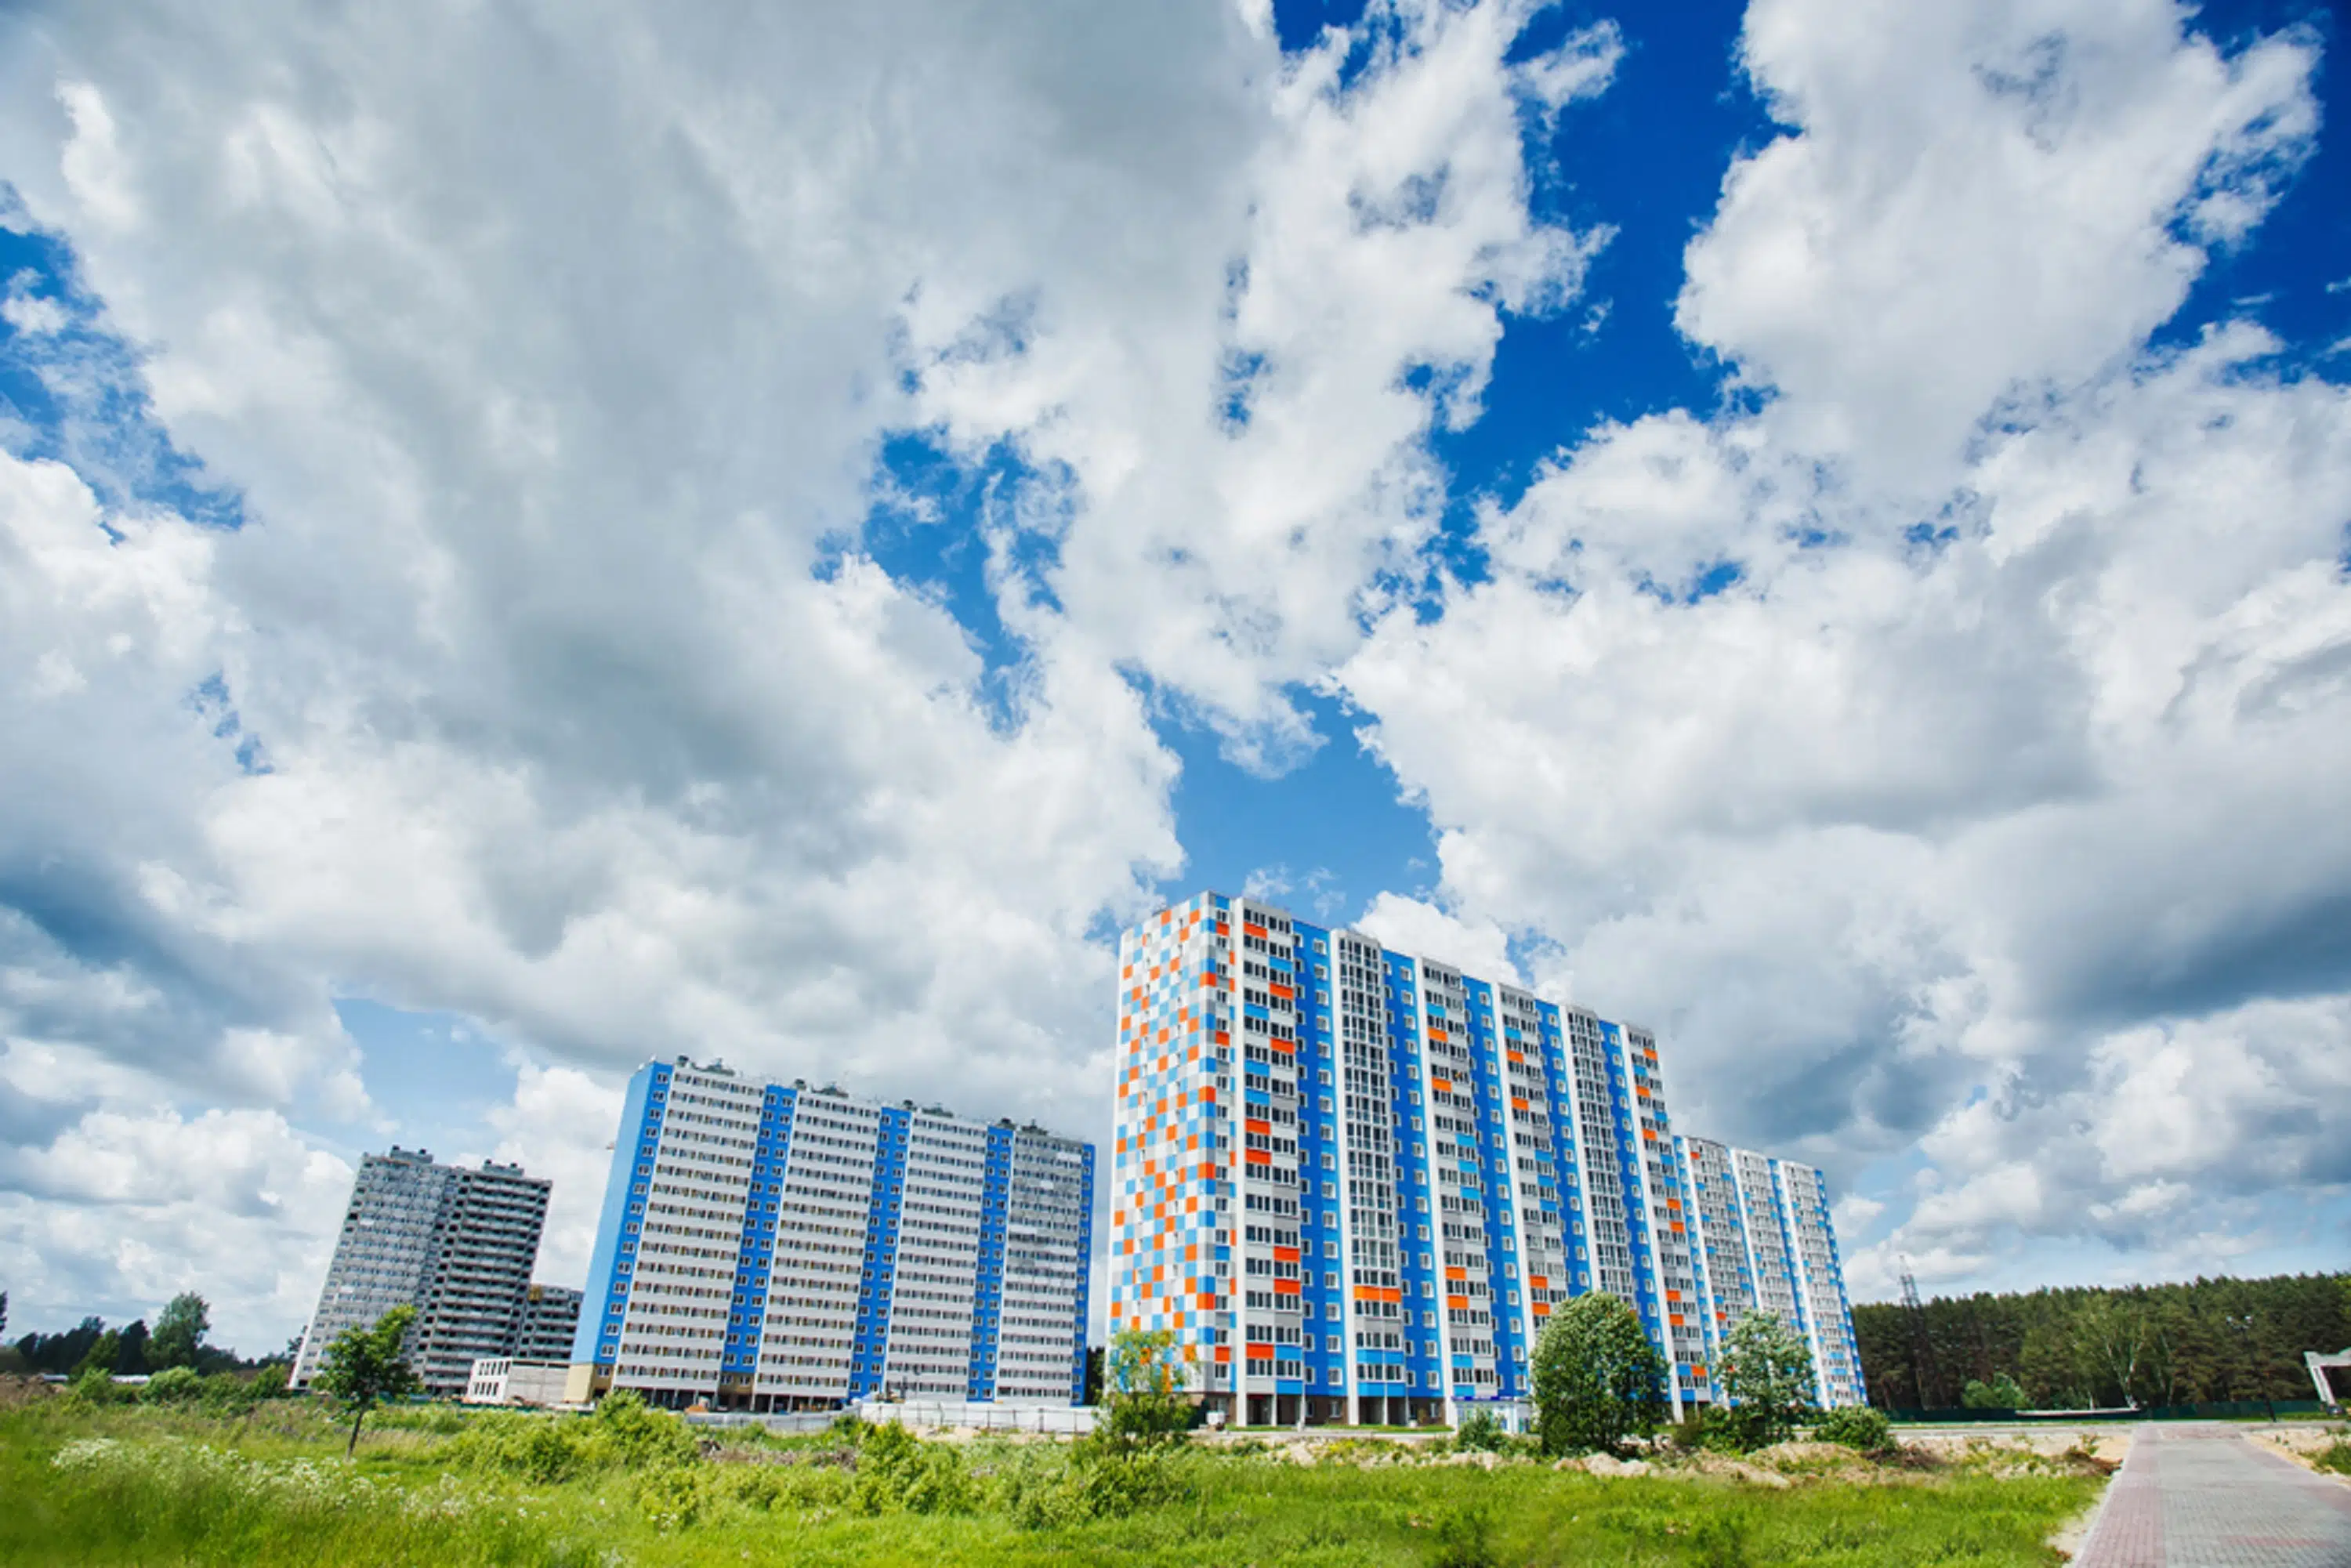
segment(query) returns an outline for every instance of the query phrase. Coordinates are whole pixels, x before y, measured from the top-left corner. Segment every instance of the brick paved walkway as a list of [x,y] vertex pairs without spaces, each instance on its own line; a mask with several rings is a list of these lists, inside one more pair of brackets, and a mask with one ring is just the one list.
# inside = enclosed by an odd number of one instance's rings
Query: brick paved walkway
[[2226,1426],[2139,1427],[2127,1460],[2115,1480],[2076,1568],[2351,1568],[2351,1488],[2325,1479],[2252,1444]]

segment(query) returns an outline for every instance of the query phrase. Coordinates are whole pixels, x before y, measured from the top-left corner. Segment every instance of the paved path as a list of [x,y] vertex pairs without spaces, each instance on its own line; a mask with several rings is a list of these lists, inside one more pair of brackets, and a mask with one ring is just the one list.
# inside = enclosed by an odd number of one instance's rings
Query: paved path
[[2127,1459],[2113,1482],[2095,1527],[2077,1561],[2077,1568],[2351,1568],[2351,1489],[2255,1446],[2227,1426],[2139,1427]]

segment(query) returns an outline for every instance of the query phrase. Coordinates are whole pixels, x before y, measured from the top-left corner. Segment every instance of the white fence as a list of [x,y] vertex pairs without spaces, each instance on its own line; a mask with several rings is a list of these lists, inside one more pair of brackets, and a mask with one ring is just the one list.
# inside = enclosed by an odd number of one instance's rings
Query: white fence
[[691,1411],[684,1414],[684,1421],[697,1427],[735,1427],[758,1425],[781,1433],[805,1433],[823,1430],[838,1419],[841,1413],[836,1411],[789,1412],[768,1413]]
[[1081,1436],[1092,1432],[1097,1411],[1091,1407],[1059,1406],[914,1400],[899,1402],[867,1401],[857,1406],[857,1413],[868,1422],[890,1422],[908,1427]]
[[[893,1423],[912,1427],[1074,1436],[1092,1433],[1097,1415],[1093,1408],[942,1401],[867,1402],[856,1405],[850,1412],[871,1423]],[[695,1411],[684,1416],[693,1426],[724,1428],[757,1425],[782,1433],[804,1433],[824,1430],[845,1412],[831,1411],[755,1413]]]

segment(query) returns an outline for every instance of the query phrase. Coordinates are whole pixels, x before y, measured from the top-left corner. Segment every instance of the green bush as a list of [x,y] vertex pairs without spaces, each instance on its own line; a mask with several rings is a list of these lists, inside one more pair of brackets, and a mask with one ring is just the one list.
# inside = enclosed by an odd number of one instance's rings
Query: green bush
[[1503,1452],[1510,1447],[1510,1436],[1499,1418],[1491,1410],[1475,1409],[1462,1420],[1453,1437],[1453,1447],[1459,1451]]
[[638,1488],[638,1504],[648,1522],[664,1532],[690,1528],[701,1518],[709,1499],[699,1469],[678,1468],[654,1471],[642,1479]]
[[204,1376],[202,1380],[202,1400],[206,1412],[216,1415],[240,1415],[250,1411],[258,1401],[254,1384],[229,1371],[221,1371]]
[[104,1406],[127,1402],[137,1397],[131,1386],[113,1383],[110,1373],[87,1364],[76,1375],[68,1386],[67,1397],[76,1408]]
[[848,1505],[852,1483],[849,1471],[824,1463],[761,1463],[716,1467],[712,1472],[721,1497],[754,1511],[837,1509]]
[[1969,1381],[1963,1389],[1961,1402],[1965,1408],[2018,1410],[2025,1407],[2028,1402],[2024,1392],[2013,1377],[2003,1372],[1988,1384],[1977,1379]]
[[1889,1420],[1884,1413],[1866,1406],[1837,1407],[1824,1413],[1813,1427],[1813,1436],[1818,1441],[1838,1444],[1865,1454],[1878,1455],[1892,1452],[1896,1447]]
[[177,1365],[153,1375],[141,1391],[139,1396],[142,1402],[152,1404],[176,1404],[196,1399],[205,1392],[204,1378],[190,1366]]
[[634,1393],[623,1389],[608,1396],[598,1404],[593,1419],[596,1439],[606,1450],[611,1462],[633,1471],[695,1464],[701,1458],[700,1448],[690,1428],[680,1416],[645,1406]]
[[555,1484],[580,1475],[612,1470],[644,1473],[694,1467],[702,1459],[698,1442],[681,1418],[647,1406],[625,1390],[605,1399],[592,1417],[504,1411],[487,1412],[462,1417],[447,1453],[458,1468],[509,1475],[536,1484]]
[[2329,1448],[2317,1455],[2314,1461],[2319,1469],[2351,1476],[2351,1439],[2338,1437]]
[[969,1512],[977,1502],[977,1490],[958,1449],[946,1443],[925,1443],[897,1423],[880,1423],[868,1427],[859,1448],[851,1503],[858,1513],[872,1515],[899,1511],[925,1514]]

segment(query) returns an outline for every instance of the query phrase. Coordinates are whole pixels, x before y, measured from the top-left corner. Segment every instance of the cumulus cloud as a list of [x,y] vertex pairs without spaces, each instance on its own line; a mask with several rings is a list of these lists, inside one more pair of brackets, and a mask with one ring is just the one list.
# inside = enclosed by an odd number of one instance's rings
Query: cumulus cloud
[[[2283,1185],[2340,1186],[2338,1100],[2351,971],[2343,839],[2351,410],[2339,385],[2283,373],[2250,322],[2151,347],[2216,249],[2250,243],[2315,135],[2311,37],[2213,42],[2163,0],[1941,8],[1759,0],[1740,62],[1784,130],[1729,163],[1717,212],[1690,245],[1677,319],[1738,395],[1569,432],[1516,502],[1476,506],[1474,580],[1434,570],[1453,477],[1435,444],[1483,417],[1503,334],[1575,302],[1609,214],[1561,222],[1533,198],[1627,46],[1605,23],[1533,47],[1530,5],[1387,0],[1285,57],[1263,8],[1049,6],[986,16],[914,1],[750,18],[626,6],[346,12],[259,0],[187,17],[156,5],[34,8],[10,17],[0,130],[9,227],[56,237],[72,277],[9,286],[5,317],[57,406],[57,430],[0,455],[0,722],[25,743],[0,783],[0,1213],[44,1262],[22,1310],[135,1298],[224,1247],[313,1270],[343,1179],[325,1132],[375,1113],[334,996],[466,1015],[513,1050],[518,1082],[481,1141],[559,1180],[547,1266],[577,1269],[620,1072],[674,1051],[1089,1129],[1102,1116],[1108,928],[1180,866],[1164,723],[1206,723],[1246,767],[1277,772],[1319,744],[1295,694],[1338,694],[1437,832],[1444,878],[1426,902],[1383,895],[1363,920],[1397,946],[1531,979],[1667,1032],[1688,1123],[1856,1171],[1915,1147],[1928,1168],[1844,1211],[1956,1278],[2018,1235],[2224,1248],[2241,1210]],[[984,605],[895,577],[864,545],[875,510],[942,523],[888,459],[909,438],[974,476]],[[240,1260],[224,1321],[290,1330],[315,1287]],[[222,1150],[221,1229],[123,1173]],[[66,1238],[99,1211],[120,1245]]]
[[41,1149],[11,1149],[0,1162],[0,1239],[12,1260],[11,1302],[68,1304],[117,1320],[152,1314],[175,1293],[195,1289],[214,1302],[215,1339],[252,1353],[268,1350],[310,1313],[350,1188],[353,1167],[313,1145],[275,1112],[214,1109],[189,1118],[168,1110],[90,1112]]
[[1371,936],[1385,947],[1460,967],[1470,973],[1509,983],[1524,983],[1509,952],[1507,933],[1493,920],[1465,920],[1427,901],[1384,892],[1376,896],[1351,926]]
[[1691,245],[1680,323],[1766,396],[1708,419],[1672,412],[1593,430],[1479,524],[1494,571],[1449,591],[1442,615],[1389,614],[1341,675],[1376,746],[1435,819],[1447,909],[1561,942],[1559,965],[1675,1039],[1687,1123],[1823,1160],[1849,1180],[1873,1159],[1924,1149],[1923,1186],[1882,1197],[1888,1232],[1864,1273],[1903,1249],[1930,1279],[1980,1279],[2015,1236],[2103,1241],[2116,1255],[2212,1266],[2260,1193],[2343,1190],[2337,1081],[2351,1065],[2343,903],[2351,874],[2329,804],[2351,783],[2341,530],[2351,508],[2351,399],[2339,385],[2267,369],[2279,344],[2251,323],[2225,324],[2182,349],[2149,346],[2215,246],[2241,240],[2309,144],[2314,44],[2295,34],[2220,49],[2169,5],[1839,9],[1774,0],[1750,12],[1743,58],[1790,131],[1731,168],[1715,219]]
[[[28,225],[68,244],[75,298],[38,372],[60,389],[56,461],[9,461],[0,698],[44,747],[37,770],[11,771],[0,882],[9,1050],[126,1066],[22,1130],[26,1159],[50,1159],[90,1116],[275,1115],[298,1130],[369,1113],[334,995],[469,1015],[529,1060],[496,1141],[565,1181],[548,1257],[572,1267],[616,1074],[674,1050],[1089,1130],[1102,1115],[1110,956],[1099,936],[1180,863],[1157,718],[1196,715],[1268,768],[1313,743],[1282,692],[1348,649],[1370,580],[1409,565],[1442,503],[1427,438],[1475,418],[1505,318],[1560,308],[1603,237],[1533,219],[1522,136],[1605,86],[1621,47],[1607,27],[1521,51],[1525,6],[1395,4],[1284,60],[1258,15],[1064,5],[1003,17],[906,4],[720,21],[658,8],[335,15],[261,0],[186,22],[162,7],[33,9],[11,19],[0,158]],[[1008,452],[1016,478],[981,523],[1000,630],[980,634],[860,548],[868,511],[903,500],[883,444],[910,433],[973,465]],[[78,1298],[21,1286],[28,1313]],[[246,1282],[240,1322],[276,1310]]]
[[2314,39],[2298,34],[2263,38],[2232,53],[2183,26],[2187,13],[2172,0],[2033,0],[2033,4],[1919,8],[1887,0],[1829,8],[1816,0],[1758,0],[1745,19],[1741,63],[1788,133],[1731,165],[1715,219],[1690,246],[1677,319],[1686,333],[1731,360],[1744,379],[1781,394],[1777,422],[1801,447],[1911,489],[1941,490],[1968,435],[1996,406],[2071,391],[2130,352],[2179,308],[2211,245],[2237,240],[2257,223],[2315,140]]

